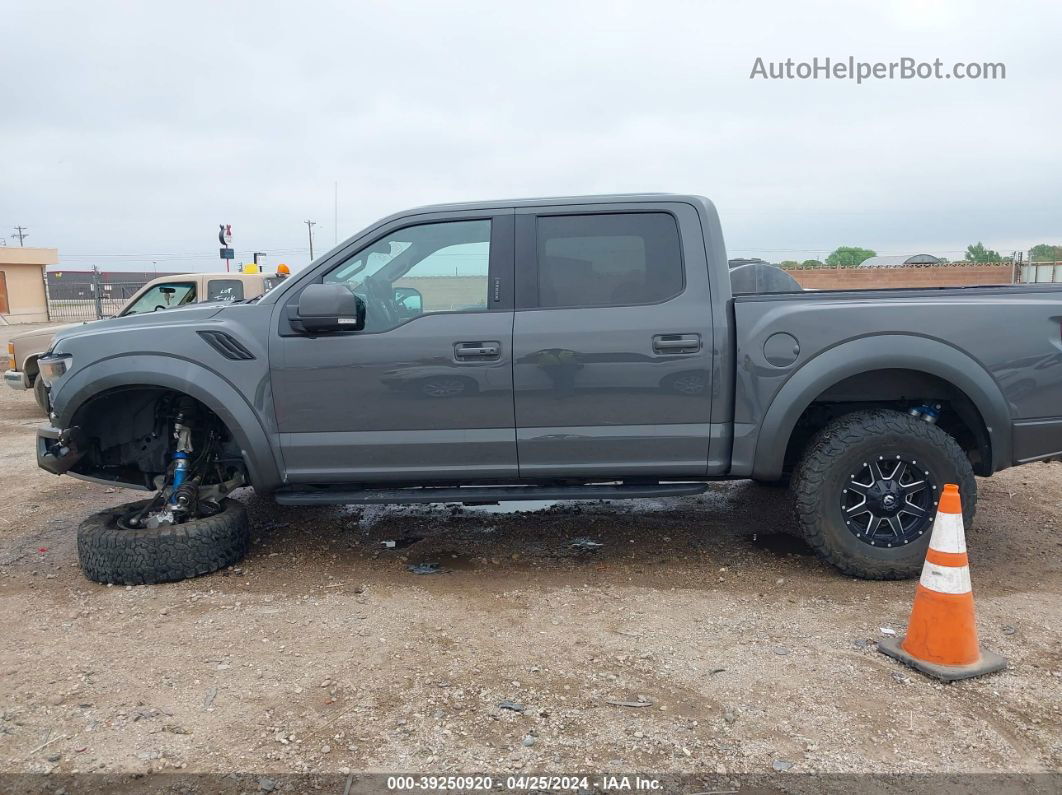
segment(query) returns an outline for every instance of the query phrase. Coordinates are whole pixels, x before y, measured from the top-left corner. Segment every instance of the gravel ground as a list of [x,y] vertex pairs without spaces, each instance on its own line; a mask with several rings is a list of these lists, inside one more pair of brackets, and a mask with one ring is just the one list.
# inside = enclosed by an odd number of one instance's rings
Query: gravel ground
[[[0,411],[0,772],[141,773],[151,771],[291,773],[636,770],[663,773],[767,773],[779,781],[799,773],[1045,772],[1062,766],[1061,536],[1062,463],[1035,464],[981,480],[978,520],[968,532],[982,643],[1011,659],[1005,673],[949,685],[926,679],[875,651],[883,628],[903,632],[915,585],[911,582],[863,582],[841,576],[784,531],[791,526],[784,491],[742,482],[719,484],[699,498],[558,504],[522,514],[441,505],[400,509],[284,508],[241,490],[256,529],[252,551],[239,567],[191,581],[153,587],[106,587],[86,581],[76,565],[75,528],[92,511],[138,498],[139,494],[49,475],[35,467],[32,433],[40,419],[30,394],[1,389]],[[414,563],[440,563],[441,573],[417,576],[406,569]],[[581,537],[602,544],[593,550],[572,545]]]

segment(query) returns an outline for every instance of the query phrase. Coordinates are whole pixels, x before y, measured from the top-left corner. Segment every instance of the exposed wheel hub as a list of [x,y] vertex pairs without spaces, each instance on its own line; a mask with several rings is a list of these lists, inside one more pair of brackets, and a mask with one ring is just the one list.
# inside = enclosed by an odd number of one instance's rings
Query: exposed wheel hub
[[929,470],[919,466],[916,458],[894,454],[865,462],[851,475],[842,490],[840,504],[842,516],[849,530],[860,540],[872,546],[890,547],[905,545],[918,539],[931,527],[938,498],[938,487]]

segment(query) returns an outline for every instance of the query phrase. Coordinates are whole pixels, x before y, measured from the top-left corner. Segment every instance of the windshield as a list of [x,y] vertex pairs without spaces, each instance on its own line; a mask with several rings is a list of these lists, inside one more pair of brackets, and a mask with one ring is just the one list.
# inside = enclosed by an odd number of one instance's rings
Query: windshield
[[156,285],[148,290],[131,304],[122,312],[121,316],[132,315],[168,309],[194,302],[196,298],[196,292],[194,283],[168,283]]

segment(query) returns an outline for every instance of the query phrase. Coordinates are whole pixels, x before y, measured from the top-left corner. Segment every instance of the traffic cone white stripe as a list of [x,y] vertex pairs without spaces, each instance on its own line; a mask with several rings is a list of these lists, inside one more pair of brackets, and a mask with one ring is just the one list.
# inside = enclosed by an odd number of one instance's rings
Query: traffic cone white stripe
[[960,595],[970,593],[972,588],[969,566],[944,566],[926,561],[923,566],[920,582],[923,587],[939,593]]
[[967,551],[961,513],[954,513],[938,512],[934,523],[929,546],[936,551],[949,553],[963,553]]

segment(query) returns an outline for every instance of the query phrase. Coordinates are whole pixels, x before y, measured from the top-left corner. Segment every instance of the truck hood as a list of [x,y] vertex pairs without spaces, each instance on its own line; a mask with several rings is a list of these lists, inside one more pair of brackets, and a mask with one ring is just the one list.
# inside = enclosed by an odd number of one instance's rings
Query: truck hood
[[28,343],[35,343],[47,341],[54,335],[60,332],[78,328],[85,325],[86,321],[77,323],[65,324],[37,329],[12,336],[8,340],[18,346]]
[[184,324],[204,321],[214,316],[226,306],[226,302],[201,302],[162,311],[113,318],[65,327],[55,335],[55,344],[62,340],[94,334],[121,330],[126,331],[139,328],[148,329],[177,322]]

